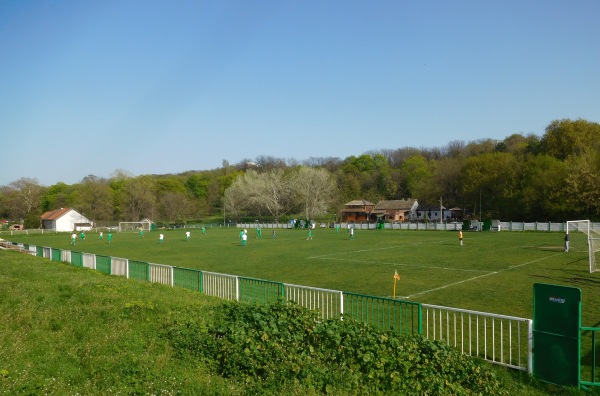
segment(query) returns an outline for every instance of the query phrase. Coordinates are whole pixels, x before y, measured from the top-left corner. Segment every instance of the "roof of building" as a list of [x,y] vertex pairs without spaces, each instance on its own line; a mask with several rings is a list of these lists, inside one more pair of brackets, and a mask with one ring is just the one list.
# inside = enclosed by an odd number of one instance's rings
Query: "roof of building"
[[55,210],[46,212],[41,216],[41,220],[56,220],[63,216],[65,214],[74,209],[68,208],[62,208]]
[[403,199],[401,200],[383,200],[379,201],[375,207],[376,210],[410,210],[412,206],[416,200],[414,199]]
[[366,200],[354,200],[345,204],[345,206],[364,206],[375,205],[375,204]]

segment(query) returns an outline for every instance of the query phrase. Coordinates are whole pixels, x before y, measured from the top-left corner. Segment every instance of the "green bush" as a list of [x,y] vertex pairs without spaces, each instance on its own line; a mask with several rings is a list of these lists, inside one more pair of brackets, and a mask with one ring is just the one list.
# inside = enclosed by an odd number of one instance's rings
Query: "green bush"
[[303,388],[306,392],[321,393],[451,395],[506,395],[493,371],[483,362],[463,355],[453,348],[418,336],[402,336],[389,332],[379,332],[363,324],[348,319],[319,322],[315,314],[295,304],[279,302],[268,306],[226,302],[214,311],[215,319],[211,326],[204,326],[193,316],[173,318],[167,325],[165,333],[179,357],[201,360],[223,377],[242,382],[251,392],[266,393]]

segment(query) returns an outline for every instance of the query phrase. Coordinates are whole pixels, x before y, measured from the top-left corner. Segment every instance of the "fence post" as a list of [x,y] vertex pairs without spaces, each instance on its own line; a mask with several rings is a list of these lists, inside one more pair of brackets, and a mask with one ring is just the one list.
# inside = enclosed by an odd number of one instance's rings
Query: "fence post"
[[528,374],[533,375],[533,320],[528,321],[528,349],[527,353],[528,357],[527,370]]
[[240,301],[239,283],[239,278],[237,275],[235,278],[235,287],[236,297],[236,301]]
[[343,291],[339,291],[340,299],[340,308],[341,318],[343,321],[344,309],[344,300]]

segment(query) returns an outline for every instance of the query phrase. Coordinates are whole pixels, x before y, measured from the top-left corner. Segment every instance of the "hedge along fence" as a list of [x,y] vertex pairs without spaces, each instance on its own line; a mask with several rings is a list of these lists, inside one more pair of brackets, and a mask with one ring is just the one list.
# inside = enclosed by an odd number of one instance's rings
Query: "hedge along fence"
[[[290,301],[317,312],[322,320],[350,318],[370,325],[379,330],[388,330],[407,335],[421,335],[429,338],[441,340],[460,348],[463,353],[472,356],[478,356],[490,362],[516,369],[531,372],[531,319],[504,317],[502,319],[525,323],[526,330],[514,331],[516,325],[485,326],[481,341],[485,348],[464,348],[465,343],[471,344],[471,330],[456,331],[456,320],[451,326],[449,319],[432,325],[441,330],[437,332],[429,328],[429,314],[425,333],[423,321],[424,304],[368,295],[296,285],[258,279],[112,257],[29,245],[28,250],[33,254],[51,259],[53,261],[63,261],[75,266],[94,269],[106,274],[184,288],[228,300],[262,304],[279,300]],[[436,314],[440,319],[449,315],[456,316],[456,309],[435,306]],[[461,315],[474,315],[485,321],[489,317],[492,321],[499,315],[461,310]],[[491,353],[486,349],[489,344],[493,349],[499,341],[499,351],[508,350],[508,355]],[[524,347],[525,351],[520,349],[513,355],[513,346]],[[504,342],[512,347],[504,349]],[[450,335],[450,326],[455,329]],[[427,306],[427,312],[434,306]],[[442,327],[447,329],[441,333]],[[13,245],[20,244],[7,242]]]

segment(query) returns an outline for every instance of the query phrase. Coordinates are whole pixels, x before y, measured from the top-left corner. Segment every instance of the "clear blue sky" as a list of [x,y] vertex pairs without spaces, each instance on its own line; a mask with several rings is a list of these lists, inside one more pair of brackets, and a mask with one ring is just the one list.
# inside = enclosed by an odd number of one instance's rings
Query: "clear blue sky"
[[116,0],[90,1],[4,0],[0,2],[0,132],[2,152],[0,186],[23,177],[36,178],[44,185],[76,183],[89,174],[107,178],[118,168],[135,175],[171,173],[219,168],[225,159],[232,164],[263,155],[302,161],[314,157],[345,157],[373,150],[407,147],[441,147],[454,140],[502,139],[514,133],[542,135],[551,120],[567,118],[600,122],[600,0],[354,1],[350,0],[244,1],[188,1]]

